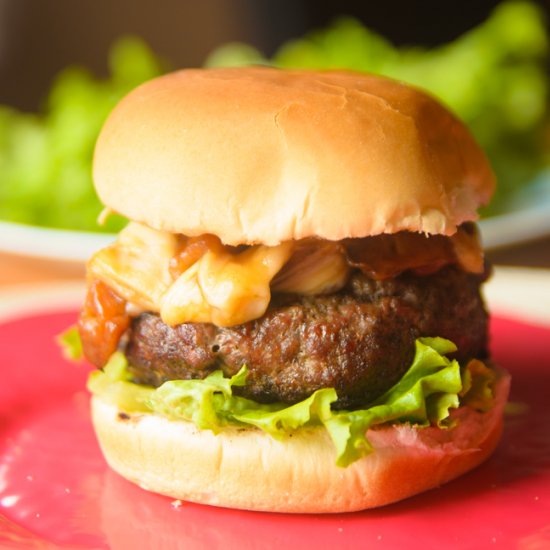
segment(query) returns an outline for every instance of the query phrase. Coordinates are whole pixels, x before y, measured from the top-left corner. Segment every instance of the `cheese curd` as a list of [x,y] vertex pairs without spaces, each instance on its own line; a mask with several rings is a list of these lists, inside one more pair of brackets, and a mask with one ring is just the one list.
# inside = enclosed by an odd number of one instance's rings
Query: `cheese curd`
[[[260,318],[268,308],[272,291],[308,295],[324,294],[338,291],[346,284],[351,269],[344,243],[309,239],[296,242],[285,242],[273,247],[258,245],[239,248],[224,246],[217,237],[210,235],[189,239],[183,236],[156,230],[135,222],[130,222],[114,243],[95,254],[88,263],[88,273],[90,277],[104,282],[129,303],[129,307],[133,312],[150,311],[160,314],[164,323],[172,326],[187,322],[212,323],[218,326],[232,326]],[[476,233],[460,228],[450,239],[427,241],[414,239],[415,246],[431,248],[431,254],[440,262],[456,262],[466,271],[480,273],[483,269],[483,256]],[[414,269],[416,264],[407,264],[411,259],[418,260],[420,250],[413,248],[401,251],[401,255],[389,254],[375,247],[387,241],[372,241],[373,237],[358,246],[368,245],[369,269],[375,268],[384,274],[387,262],[399,262],[391,268],[398,273],[404,269]],[[409,242],[398,236],[391,246]],[[426,257],[434,261],[429,252]]]

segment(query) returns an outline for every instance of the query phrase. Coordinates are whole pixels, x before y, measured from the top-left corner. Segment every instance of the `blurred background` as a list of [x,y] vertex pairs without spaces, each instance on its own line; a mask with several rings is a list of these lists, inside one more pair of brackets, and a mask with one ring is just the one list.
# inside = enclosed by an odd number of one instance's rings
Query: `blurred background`
[[[483,234],[491,259],[497,263],[550,266],[550,51],[548,25],[550,2],[529,0],[459,2],[387,0],[383,2],[291,0],[148,0],[0,0],[0,255],[0,279],[19,280],[36,276],[29,259],[43,256],[42,275],[59,276],[57,260],[76,260],[63,275],[81,274],[81,261],[98,242],[95,236],[74,236],[73,231],[114,231],[124,221],[113,219],[102,229],[95,222],[101,208],[94,195],[89,174],[94,141],[107,114],[119,98],[142,81],[175,68],[263,63],[284,67],[345,67],[383,74],[427,88],[465,121],[490,157],[499,180],[499,190],[492,205],[483,212]],[[51,228],[69,231],[62,236]],[[47,228],[37,234],[33,227]]]

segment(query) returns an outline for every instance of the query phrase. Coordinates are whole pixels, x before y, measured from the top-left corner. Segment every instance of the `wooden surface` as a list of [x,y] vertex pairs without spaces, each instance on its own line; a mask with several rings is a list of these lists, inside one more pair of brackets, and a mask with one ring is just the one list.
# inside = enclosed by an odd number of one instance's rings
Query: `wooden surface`
[[487,257],[490,262],[495,265],[505,265],[535,267],[543,267],[550,268],[550,236],[544,238],[511,247],[495,250],[487,253]]
[[46,282],[60,280],[83,280],[85,273],[84,263],[74,262],[62,262],[3,253],[0,252],[0,286],[24,284],[38,282]]

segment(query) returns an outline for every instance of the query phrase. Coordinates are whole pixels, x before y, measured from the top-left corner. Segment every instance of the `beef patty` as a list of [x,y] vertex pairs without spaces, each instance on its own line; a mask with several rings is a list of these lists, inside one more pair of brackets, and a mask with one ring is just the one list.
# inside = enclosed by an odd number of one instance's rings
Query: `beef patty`
[[336,407],[343,408],[357,407],[375,399],[399,380],[413,360],[415,339],[421,336],[440,336],[450,339],[458,346],[457,359],[463,361],[473,357],[484,358],[487,354],[487,316],[479,291],[483,277],[466,273],[454,267],[447,267],[434,274],[421,276],[407,273],[391,279],[376,281],[359,272],[353,274],[347,286],[336,294],[321,296],[274,295],[267,313],[261,318],[238,326],[223,328],[207,323],[167,326],[156,314],[144,313],[134,319],[126,338],[126,353],[135,382],[157,386],[168,380],[202,378],[218,368],[231,377],[245,364],[249,372],[246,385],[239,389],[240,394],[260,402],[280,401],[293,403],[303,399],[319,388],[334,387],[339,397]]

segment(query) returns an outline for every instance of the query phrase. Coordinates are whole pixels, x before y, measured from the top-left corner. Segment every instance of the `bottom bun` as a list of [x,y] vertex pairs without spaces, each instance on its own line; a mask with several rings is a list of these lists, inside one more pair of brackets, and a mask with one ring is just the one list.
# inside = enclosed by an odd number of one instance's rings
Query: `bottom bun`
[[94,426],[103,452],[108,463],[116,472],[145,489],[177,499],[218,506],[251,510],[302,513],[331,513],[355,511],[385,505],[438,486],[476,467],[490,455],[498,443],[502,428],[503,411],[509,388],[510,376],[501,371],[496,387],[495,407],[484,414],[464,406],[452,414],[459,421],[454,428],[445,430],[432,427],[418,429],[406,424],[370,429],[367,435],[375,451],[346,468],[336,467],[333,443],[322,428],[302,429],[279,441],[256,429],[231,427],[217,434],[207,430],[199,430],[192,423],[146,414],[120,414],[116,408],[96,397],[92,398],[92,414]]

